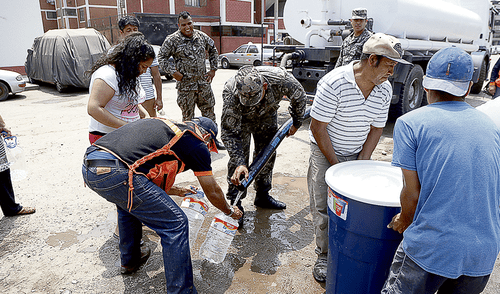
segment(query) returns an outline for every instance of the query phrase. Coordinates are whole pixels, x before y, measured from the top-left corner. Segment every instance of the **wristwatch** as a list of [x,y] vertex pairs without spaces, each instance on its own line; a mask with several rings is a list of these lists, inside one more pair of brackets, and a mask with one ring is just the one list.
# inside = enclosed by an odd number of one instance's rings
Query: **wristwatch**
[[228,216],[232,216],[234,213],[234,209],[231,205],[230,208],[230,212],[224,215]]

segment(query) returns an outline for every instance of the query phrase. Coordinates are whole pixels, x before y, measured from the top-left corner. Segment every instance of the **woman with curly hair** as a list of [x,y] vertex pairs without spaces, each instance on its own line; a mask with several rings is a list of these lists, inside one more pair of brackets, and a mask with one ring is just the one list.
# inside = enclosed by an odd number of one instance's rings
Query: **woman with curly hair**
[[128,123],[139,119],[142,117],[149,117],[148,112],[140,105],[145,99],[145,93],[140,84],[138,76],[144,73],[152,63],[155,56],[153,48],[145,39],[143,33],[133,33],[126,38],[95,63],[90,71],[91,77],[89,92],[88,112],[91,117],[89,128],[89,139],[91,144],[104,135]]

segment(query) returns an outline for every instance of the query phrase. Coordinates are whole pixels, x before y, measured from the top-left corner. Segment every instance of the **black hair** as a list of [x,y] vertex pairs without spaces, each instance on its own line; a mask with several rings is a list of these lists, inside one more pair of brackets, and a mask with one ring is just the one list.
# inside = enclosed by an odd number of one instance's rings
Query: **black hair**
[[125,15],[118,20],[118,26],[121,32],[127,25],[131,25],[137,27],[138,29],[140,25],[140,21],[134,16],[130,15]]
[[[362,52],[360,59],[361,61],[365,60],[369,60],[367,59],[369,58],[371,54],[363,53]],[[375,55],[377,59],[376,64],[375,62],[375,67],[378,67],[381,61],[383,56],[381,55]]]
[[435,90],[429,89],[429,91],[434,91],[436,96],[440,97],[439,101],[464,101],[466,96],[465,94],[461,96],[454,96],[453,94],[440,90]]
[[180,22],[181,17],[182,19],[186,19],[190,17],[191,17],[190,13],[186,11],[183,11],[179,13],[178,18],[178,22]]
[[137,96],[138,77],[140,73],[139,68],[139,63],[155,57],[155,53],[152,47],[145,38],[143,34],[139,32],[135,32],[126,37],[124,40],[111,49],[96,62],[88,73],[92,74],[101,66],[110,64],[114,65],[118,81],[119,94],[123,97],[133,97]]

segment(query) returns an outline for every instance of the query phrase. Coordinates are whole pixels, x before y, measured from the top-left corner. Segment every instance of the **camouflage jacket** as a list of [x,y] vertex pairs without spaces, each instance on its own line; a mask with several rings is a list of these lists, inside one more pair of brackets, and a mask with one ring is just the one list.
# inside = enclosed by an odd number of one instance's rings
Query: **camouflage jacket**
[[339,57],[337,60],[335,67],[344,66],[355,60],[360,60],[364,43],[370,38],[372,34],[369,30],[365,29],[361,35],[357,37],[354,37],[354,33],[351,33],[343,42],[341,48]]
[[[213,40],[206,34],[198,30],[194,30],[192,38],[185,37],[179,30],[166,37],[159,52],[158,57],[160,67],[166,72],[172,74],[177,71],[183,74],[183,79],[177,82],[176,88],[181,88],[187,90],[198,90],[198,84],[208,83],[205,77],[207,72],[205,60],[207,51],[208,53],[211,70],[217,71],[218,53]],[[172,56],[174,60],[174,65],[169,65],[168,59]]]
[[270,119],[276,115],[281,101],[285,95],[290,102],[289,111],[293,119],[293,125],[298,128],[300,127],[304,118],[306,103],[306,95],[302,86],[285,68],[277,67],[260,66],[256,68],[263,77],[264,80],[268,85],[264,98],[255,106],[248,107],[241,104],[237,95],[236,82],[234,76],[225,83],[222,95],[223,97],[223,109],[221,121],[221,136],[224,142],[231,142],[231,144],[225,144],[230,156],[235,157],[238,165],[245,165],[245,155],[242,146],[241,134],[242,130],[246,128],[246,123],[259,123]]

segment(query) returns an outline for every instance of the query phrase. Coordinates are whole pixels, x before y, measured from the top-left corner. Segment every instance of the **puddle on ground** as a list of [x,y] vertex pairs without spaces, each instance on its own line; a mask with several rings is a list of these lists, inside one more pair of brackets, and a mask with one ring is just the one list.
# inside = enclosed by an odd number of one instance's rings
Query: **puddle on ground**
[[[247,197],[242,202],[245,209],[244,225],[238,232],[233,241],[224,261],[220,264],[216,265],[200,259],[198,254],[192,250],[195,279],[204,281],[196,284],[200,293],[224,293],[230,290],[232,284],[248,285],[250,293],[258,293],[255,289],[266,289],[261,293],[267,293],[270,287],[274,287],[280,284],[277,280],[277,273],[282,265],[283,254],[302,250],[314,241],[314,232],[309,211],[309,196],[307,192],[307,178],[291,177],[281,174],[274,174],[273,179],[273,188],[270,194],[287,204],[287,210],[273,210],[256,208],[253,204],[255,193],[253,186],[249,189]],[[206,233],[199,234],[196,246],[200,240],[205,238]]]
[[77,243],[78,241],[77,236],[78,236],[77,232],[76,232],[72,230],[68,230],[65,232],[61,232],[57,233],[51,232],[51,235],[47,238],[46,242],[49,246],[56,247],[61,246],[61,250],[69,247]]

